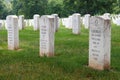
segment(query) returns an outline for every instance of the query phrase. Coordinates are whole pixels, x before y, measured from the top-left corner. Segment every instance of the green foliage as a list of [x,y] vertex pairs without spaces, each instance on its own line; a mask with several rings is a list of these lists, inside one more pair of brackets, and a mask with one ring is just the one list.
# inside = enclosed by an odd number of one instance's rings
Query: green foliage
[[113,13],[114,13],[117,14],[115,13],[119,14],[120,12],[120,0],[114,0],[117,1],[113,3]]
[[63,13],[64,7],[63,9],[63,4],[62,0],[61,1],[59,0],[60,1],[52,0],[48,2],[47,6],[47,10],[46,14],[50,14],[57,13],[60,17],[63,16],[63,15],[64,11]]
[[4,2],[4,0],[0,0],[0,19],[2,19],[6,17],[6,16],[9,12],[9,10],[6,6]]
[[6,15],[10,14],[21,15],[25,15],[26,18],[32,18],[34,14],[41,14],[39,15],[52,14],[56,13],[61,17],[66,17],[74,13],[79,13],[83,15],[86,14],[97,15],[105,13],[118,13],[116,14],[120,13],[120,0],[0,0],[0,18],[5,18],[6,16]]
[[12,2],[11,0],[12,8],[12,14],[17,15],[18,15],[20,10],[21,10],[22,6],[22,5],[21,1],[17,0],[13,0]]
[[[12,1],[13,9],[13,13],[17,14],[18,15],[22,14],[25,15],[26,18],[32,18],[34,14],[38,14],[42,15],[46,13],[45,12],[47,4],[47,0],[14,0]],[[14,7],[14,5],[15,5],[15,6]]]
[[88,14],[94,15],[97,14],[102,14],[106,12],[107,12],[111,13],[112,11],[112,6],[113,8],[112,3],[115,1],[113,0],[64,0],[64,4],[67,11],[68,15],[71,14],[75,13],[76,12],[83,14],[81,15]]

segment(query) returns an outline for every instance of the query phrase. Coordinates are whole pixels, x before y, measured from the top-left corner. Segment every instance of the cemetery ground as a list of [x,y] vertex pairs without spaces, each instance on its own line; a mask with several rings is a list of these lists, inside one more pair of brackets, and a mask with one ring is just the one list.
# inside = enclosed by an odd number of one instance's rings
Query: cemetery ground
[[89,36],[89,32],[86,28],[85,30],[82,26],[81,34],[80,35],[76,35],[72,34],[72,30],[64,28],[61,24],[61,26],[58,32],[55,33],[55,56],[50,58],[44,57],[40,57],[39,54],[39,31],[32,31],[34,30],[30,27],[27,27],[23,30],[20,31],[19,36],[20,47],[19,49],[14,51],[8,50],[7,45],[7,31],[5,30],[0,30],[0,80],[120,80],[120,33],[120,26],[117,26],[112,24],[112,30],[111,35],[112,33],[111,40],[111,69],[102,71],[92,69],[88,67],[88,60]]

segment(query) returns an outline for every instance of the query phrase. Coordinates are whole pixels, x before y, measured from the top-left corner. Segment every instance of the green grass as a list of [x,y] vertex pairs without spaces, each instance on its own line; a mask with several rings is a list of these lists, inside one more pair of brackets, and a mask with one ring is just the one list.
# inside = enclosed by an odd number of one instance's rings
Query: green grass
[[102,71],[94,70],[88,67],[87,68],[88,62],[88,54],[89,36],[89,32],[83,28],[82,27],[81,34],[79,35],[73,35],[71,30],[67,29],[65,29],[62,25],[59,30],[55,35],[55,56],[51,58],[44,57],[40,57],[39,54],[39,31],[33,31],[32,28],[25,28],[24,30],[20,31],[20,48],[19,50],[11,51],[7,49],[7,31],[5,30],[0,30],[0,80],[120,80],[120,60],[119,62],[120,56],[120,26],[112,25],[112,40],[111,47],[112,45],[111,54],[111,70],[107,71]]

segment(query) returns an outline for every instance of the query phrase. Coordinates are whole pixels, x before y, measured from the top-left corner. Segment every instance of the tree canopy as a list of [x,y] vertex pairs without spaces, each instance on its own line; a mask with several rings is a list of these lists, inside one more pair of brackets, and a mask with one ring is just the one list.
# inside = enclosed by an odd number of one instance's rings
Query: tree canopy
[[34,14],[41,14],[39,15],[51,14],[55,13],[59,14],[60,17],[65,17],[70,15],[74,13],[80,13],[81,15],[88,14],[94,15],[106,13],[106,12],[109,13],[118,13],[116,14],[120,13],[120,0],[0,0],[0,18],[4,18],[9,14],[21,15],[25,15],[26,18],[32,18]]

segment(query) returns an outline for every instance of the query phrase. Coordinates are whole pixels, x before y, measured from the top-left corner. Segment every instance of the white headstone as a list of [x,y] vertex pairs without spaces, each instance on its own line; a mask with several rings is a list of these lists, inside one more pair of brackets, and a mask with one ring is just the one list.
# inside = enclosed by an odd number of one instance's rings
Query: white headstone
[[24,26],[27,27],[27,20],[24,20]]
[[29,26],[33,26],[34,24],[34,20],[33,19],[29,19]]
[[54,56],[54,32],[55,34],[54,29],[54,17],[52,16],[45,15],[41,17],[40,20],[40,56],[46,56],[51,57],[49,56]]
[[68,18],[62,18],[62,25],[66,27],[67,22],[68,20]]
[[6,18],[7,21],[8,33],[8,49],[11,50],[15,50],[19,48],[19,35],[18,22],[18,17],[16,16],[11,15],[7,16],[7,20]]
[[0,31],[2,28],[2,23],[0,23]]
[[34,24],[33,25],[34,31],[39,30],[39,25],[40,27],[39,23],[40,15],[36,14],[35,14],[33,18],[34,18]]
[[58,23],[58,28],[59,30],[61,19],[59,17],[57,17],[58,21],[57,25]]
[[110,13],[106,13],[102,16],[106,19],[110,19]]
[[73,34],[80,34],[80,24],[81,26],[80,18],[80,14],[76,13],[77,14],[73,14],[72,19],[72,30]]
[[5,20],[5,29],[8,30],[7,25],[7,20]]
[[63,18],[62,21],[62,25],[66,27],[64,28],[67,28],[68,18]]
[[26,26],[29,27],[29,19],[26,19]]
[[100,17],[91,17],[90,20],[90,26],[89,41],[89,66],[95,69],[102,70],[111,68],[110,67],[110,59],[111,43],[111,24],[109,19],[104,19]]
[[55,26],[54,31],[57,32],[59,27],[58,20],[58,14],[52,14],[53,17],[54,15],[54,28]]
[[89,27],[90,18],[90,14],[86,14],[84,17],[84,23],[83,21],[85,29],[88,29]]
[[68,27],[68,29],[72,29],[72,16],[69,16]]
[[18,22],[19,26],[19,30],[25,29],[24,28],[25,26],[24,21],[24,17],[25,16],[21,15],[20,14]]
[[3,26],[4,28],[4,20],[0,20],[0,28],[1,30]]

